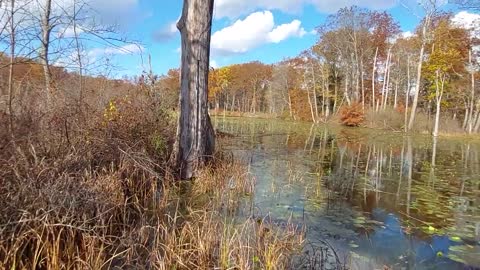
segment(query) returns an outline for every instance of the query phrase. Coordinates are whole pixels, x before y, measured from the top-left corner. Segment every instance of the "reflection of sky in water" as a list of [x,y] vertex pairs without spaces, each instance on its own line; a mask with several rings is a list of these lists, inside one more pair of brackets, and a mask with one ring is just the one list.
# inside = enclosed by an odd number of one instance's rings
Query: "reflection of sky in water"
[[[237,136],[225,142],[224,148],[232,150],[234,154],[250,163],[250,168],[257,181],[254,203],[259,215],[269,215],[276,221],[292,217],[296,222],[308,225],[307,238],[327,240],[350,259],[352,269],[371,269],[385,264],[397,269],[464,269],[462,265],[449,259],[450,258],[480,267],[479,231],[480,227],[480,177],[479,146],[455,141],[439,140],[434,156],[430,137],[405,138],[398,134],[359,132],[353,134],[340,130],[327,130],[322,127],[312,129],[310,125],[269,120],[216,120],[217,129]],[[432,231],[425,230],[425,224],[433,224]],[[451,241],[452,236],[459,237],[464,241]],[[407,234],[406,227],[412,229]]]
[[361,247],[365,247],[368,252],[384,259],[390,262],[395,262],[400,267],[420,269],[463,269],[462,265],[451,260],[447,259],[450,246],[459,245],[447,237],[449,236],[440,236],[434,235],[428,240],[424,241],[413,238],[403,232],[400,220],[394,215],[390,213],[388,215],[383,209],[375,209],[373,214],[374,219],[383,222],[384,226],[377,227],[367,240],[363,238]]

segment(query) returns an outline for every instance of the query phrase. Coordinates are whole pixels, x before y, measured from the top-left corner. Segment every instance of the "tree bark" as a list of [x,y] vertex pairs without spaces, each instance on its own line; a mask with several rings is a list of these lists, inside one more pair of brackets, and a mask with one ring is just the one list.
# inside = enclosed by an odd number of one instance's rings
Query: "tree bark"
[[47,107],[51,105],[51,73],[49,61],[49,51],[50,39],[52,28],[51,22],[50,21],[52,0],[45,0],[45,5],[44,12],[42,15],[42,20],[41,24],[42,32],[42,36],[40,52],[40,60],[42,64],[44,73],[45,85],[46,97]]
[[392,59],[391,49],[389,49],[388,56],[387,64],[386,69],[386,76],[385,81],[386,79],[385,92],[385,97],[383,106],[383,110],[386,110],[387,107],[390,90],[390,82],[391,64],[391,57]]
[[410,68],[410,56],[407,56],[407,87],[405,95],[405,117],[404,126],[405,132],[407,132],[409,131],[408,126],[408,118],[409,100],[411,87]]
[[338,92],[338,74],[336,70],[334,73],[334,81],[335,79],[334,88],[334,99],[333,110],[333,114],[335,114],[337,110],[337,106]]
[[364,73],[364,68],[363,59],[362,57],[360,64],[361,83],[362,102],[362,110],[365,111],[365,90]]
[[422,36],[422,41],[417,67],[417,76],[415,88],[415,93],[412,105],[412,109],[408,126],[408,130],[412,130],[414,124],[418,102],[421,85],[421,78],[423,62],[424,55],[427,38],[427,35],[430,24],[432,14],[431,13],[427,13],[424,24],[423,23]]
[[10,6],[9,17],[10,43],[9,73],[8,82],[8,102],[9,124],[9,132],[13,142],[14,134],[14,120],[13,103],[14,95],[13,90],[14,92],[13,79],[14,72],[15,56],[16,37],[15,20],[15,1],[13,0],[10,2]]
[[477,133],[480,131],[480,111],[478,110],[477,110],[475,118],[476,119],[475,122],[474,132]]
[[212,18],[213,14],[214,0],[184,0],[182,15],[177,25],[181,34],[182,46],[181,86],[180,95],[180,114],[178,122],[176,141],[174,147],[173,158],[179,171],[179,176],[183,179],[190,179],[197,176],[200,168],[210,159],[214,152],[215,144],[215,135],[208,112],[208,82]]
[[[307,91],[308,101],[310,108],[312,120],[313,123],[316,123],[315,115],[314,110],[313,104],[310,96],[310,93],[308,85],[305,83],[307,85],[306,90]],[[304,74],[304,79],[306,83],[306,74]]]
[[287,87],[288,102],[289,110],[290,117],[293,119],[295,119],[292,106],[292,103],[290,91]]
[[375,110],[375,102],[376,104],[375,95],[375,83],[376,71],[376,67],[378,52],[378,46],[376,49],[373,66],[372,73],[372,110]]
[[440,75],[440,73],[437,69],[436,80],[436,98],[435,96],[436,104],[436,108],[435,121],[433,133],[433,136],[436,137],[439,135],[439,125],[440,119],[441,105],[444,89],[445,80],[445,76],[444,74]]
[[[79,70],[79,107],[82,108],[84,92],[84,87],[83,70],[83,66],[79,36],[77,24],[77,16],[76,1],[74,1],[73,8],[73,27],[75,40],[77,57]],[[151,57],[149,54],[149,59],[150,69],[151,71]]]
[[312,62],[310,62],[312,72],[313,88],[313,101],[315,112],[315,121],[313,122],[317,123],[319,118],[319,114],[317,100],[317,93],[316,82],[316,78],[314,68],[314,66]]
[[468,121],[468,133],[471,134],[473,133],[474,125],[475,125],[474,121],[475,121],[473,110],[474,112],[475,94],[475,69],[473,68],[472,53],[473,49],[469,51],[469,63],[472,68],[471,73],[471,88],[470,105]]

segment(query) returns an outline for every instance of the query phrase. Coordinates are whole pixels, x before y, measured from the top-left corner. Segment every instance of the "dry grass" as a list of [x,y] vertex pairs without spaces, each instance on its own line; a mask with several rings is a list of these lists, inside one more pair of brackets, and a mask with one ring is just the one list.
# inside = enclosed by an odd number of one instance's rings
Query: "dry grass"
[[[0,269],[235,269],[285,269],[290,265],[292,257],[303,241],[302,232],[293,225],[279,226],[270,221],[236,214],[253,192],[255,183],[243,166],[221,156],[193,182],[175,182],[166,163],[172,143],[171,121],[149,97],[132,97],[123,99],[115,99],[102,110],[68,113],[69,107],[58,108],[55,114],[46,116],[39,121],[32,121],[37,115],[31,113],[14,116],[17,125],[13,138],[3,128],[0,135],[0,244]],[[0,116],[3,125],[7,116]]]
[[[366,113],[366,119],[364,125],[369,128],[390,130],[395,131],[405,131],[405,118],[404,111],[395,110],[390,108],[389,109],[376,112],[371,110]],[[431,134],[433,127],[434,115],[431,115],[430,121],[425,112],[417,112],[412,132],[416,133]],[[440,119],[440,132],[442,135],[455,134],[465,134],[461,127],[459,121],[449,117],[445,117]]]
[[365,125],[370,128],[383,129],[397,131],[404,131],[404,120],[405,118],[403,114],[393,109],[389,108],[386,110],[380,110],[378,113],[373,110],[369,110],[366,114]]

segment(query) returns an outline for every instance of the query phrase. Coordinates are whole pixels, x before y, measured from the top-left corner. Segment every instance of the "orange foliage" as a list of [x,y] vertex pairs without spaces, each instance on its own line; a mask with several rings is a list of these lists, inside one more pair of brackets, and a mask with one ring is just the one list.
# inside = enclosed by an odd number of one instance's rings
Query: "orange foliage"
[[353,103],[349,106],[345,106],[341,108],[340,113],[340,120],[343,125],[347,126],[356,127],[360,125],[365,119],[365,115],[364,112],[360,103]]
[[403,114],[404,114],[406,109],[404,104],[401,102],[400,102],[395,109],[398,113]]
[[290,91],[292,106],[294,116],[295,115],[296,119],[307,121],[311,121],[311,113],[310,108],[308,104],[308,100],[307,93],[308,92],[297,89],[292,89]]

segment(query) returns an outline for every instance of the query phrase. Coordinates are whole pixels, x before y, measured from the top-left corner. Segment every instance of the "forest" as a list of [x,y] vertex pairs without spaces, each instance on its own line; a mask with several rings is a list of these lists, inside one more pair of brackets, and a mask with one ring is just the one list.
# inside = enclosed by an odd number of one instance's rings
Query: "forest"
[[[478,133],[480,128],[480,97],[478,93],[479,28],[466,28],[454,21],[454,14],[438,11],[432,5],[412,35],[402,36],[399,24],[388,12],[372,11],[356,7],[341,9],[316,28],[318,40],[312,47],[293,58],[271,65],[255,62],[225,66],[211,71],[209,93],[210,109],[216,113],[221,112],[248,114],[261,114],[317,123],[342,121],[348,125],[365,125],[370,127],[438,134],[440,129],[448,133]],[[158,87],[167,92],[174,90],[179,78],[179,70],[171,70],[165,75],[160,77]],[[349,114],[355,115],[355,111],[361,114],[359,119],[348,119]],[[340,120],[342,114],[346,119]]]

